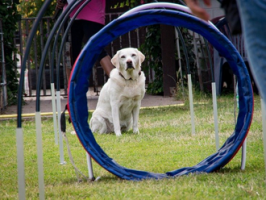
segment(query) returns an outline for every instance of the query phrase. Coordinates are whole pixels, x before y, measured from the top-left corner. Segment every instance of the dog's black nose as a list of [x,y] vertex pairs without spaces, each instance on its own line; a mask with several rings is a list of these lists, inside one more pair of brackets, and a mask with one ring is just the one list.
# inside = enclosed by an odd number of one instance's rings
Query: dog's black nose
[[129,60],[125,63],[127,63],[127,68],[133,68],[133,65],[131,60]]

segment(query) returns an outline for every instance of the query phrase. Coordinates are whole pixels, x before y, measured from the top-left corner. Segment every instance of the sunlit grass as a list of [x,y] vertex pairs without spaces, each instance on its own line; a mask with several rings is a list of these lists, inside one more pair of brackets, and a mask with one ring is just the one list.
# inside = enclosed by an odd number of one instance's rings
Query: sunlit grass
[[[255,97],[254,115],[247,141],[247,159],[245,171],[240,170],[241,157],[240,153],[228,164],[218,172],[207,174],[184,176],[172,179],[136,181],[126,181],[114,176],[93,162],[94,175],[101,178],[96,182],[78,182],[73,168],[69,160],[65,142],[64,147],[65,165],[60,165],[59,154],[59,146],[54,143],[53,120],[49,118],[42,118],[42,129],[45,183],[45,191],[46,199],[265,199],[266,189],[263,155],[261,110],[259,97]],[[194,105],[196,134],[192,137],[191,130],[191,118],[188,104],[181,106],[168,107],[153,109],[143,109],[140,111],[139,128],[141,133],[137,135],[130,131],[122,134],[122,137],[117,137],[113,134],[102,135],[94,133],[95,139],[104,151],[119,164],[128,168],[163,173],[183,167],[193,166],[212,154],[216,152],[213,119],[212,101],[208,96],[203,99],[197,100]],[[0,199],[18,199],[16,143],[16,120],[0,121],[0,134],[1,138],[0,157]],[[34,120],[23,120],[25,165],[26,191],[27,199],[38,199],[38,183],[37,152],[35,128]],[[234,105],[233,97],[218,97],[218,110],[220,147],[233,132],[235,126],[234,117]],[[78,168],[87,176],[86,153],[75,135],[68,134],[74,129],[69,124],[67,128],[68,138],[74,160]]]

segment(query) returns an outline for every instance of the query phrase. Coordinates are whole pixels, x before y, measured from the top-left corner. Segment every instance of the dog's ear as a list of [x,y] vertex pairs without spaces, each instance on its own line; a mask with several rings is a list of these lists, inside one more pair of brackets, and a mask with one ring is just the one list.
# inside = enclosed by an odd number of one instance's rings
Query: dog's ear
[[111,60],[111,62],[118,70],[120,66],[119,61],[119,52],[121,51],[117,51],[117,52],[113,57]]
[[141,63],[145,60],[145,56],[144,55],[141,51],[137,50],[138,51],[139,61],[139,66],[141,66]]

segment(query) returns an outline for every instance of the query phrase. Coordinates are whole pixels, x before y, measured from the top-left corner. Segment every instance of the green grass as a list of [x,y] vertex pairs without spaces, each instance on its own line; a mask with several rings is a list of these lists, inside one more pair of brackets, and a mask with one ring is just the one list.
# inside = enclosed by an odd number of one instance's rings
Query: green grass
[[[97,182],[89,182],[85,180],[78,182],[73,168],[68,157],[66,145],[64,142],[64,155],[67,163],[63,166],[59,162],[59,146],[54,143],[53,122],[51,118],[42,118],[42,128],[45,188],[46,199],[158,199],[252,199],[266,199],[266,187],[263,154],[261,110],[259,97],[255,97],[254,115],[247,142],[247,159],[245,171],[240,171],[241,153],[237,154],[234,159],[218,172],[207,174],[193,174],[176,178],[157,180],[131,181],[122,180],[108,172],[93,161],[94,176],[101,177]],[[212,103],[210,98],[206,97],[198,100],[195,106],[196,135],[191,137],[191,124],[190,113],[188,105],[175,107],[167,107],[155,109],[142,109],[140,113],[139,125],[140,135],[134,134],[130,131],[117,138],[114,134],[99,135],[95,133],[95,139],[108,155],[121,165],[130,168],[154,172],[162,173],[180,168],[194,165],[215,152],[215,144]],[[16,120],[0,121],[0,134],[1,138],[0,155],[0,199],[18,199],[16,143]],[[35,128],[35,123],[31,118],[23,121],[25,165],[26,193],[26,199],[38,199],[38,185],[37,152]],[[234,129],[234,102],[232,96],[218,98],[219,127],[220,145],[231,135]],[[86,153],[75,135],[68,134],[68,138],[75,163],[82,172],[87,175]],[[73,130],[72,125],[67,125],[67,133]]]

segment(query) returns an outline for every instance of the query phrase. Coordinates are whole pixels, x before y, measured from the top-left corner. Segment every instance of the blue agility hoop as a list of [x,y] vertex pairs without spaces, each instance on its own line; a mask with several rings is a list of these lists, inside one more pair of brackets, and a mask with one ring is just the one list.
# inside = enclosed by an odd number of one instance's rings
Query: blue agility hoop
[[[68,98],[69,104],[69,109],[72,122],[80,142],[88,153],[98,164],[111,173],[123,179],[130,180],[137,180],[153,178],[158,179],[169,177],[174,177],[191,173],[207,173],[215,171],[226,165],[234,156],[238,151],[246,137],[252,120],[253,108],[253,94],[249,74],[243,61],[238,52],[229,40],[215,28],[211,25],[187,13],[172,10],[162,9],[150,10],[140,11],[117,19],[107,25],[100,31],[90,39],[83,49],[76,63],[71,76],[69,84]],[[196,165],[192,167],[187,167],[164,173],[155,173],[130,169],[121,166],[108,156],[97,143],[90,129],[88,122],[88,111],[86,94],[89,87],[89,78],[91,74],[93,66],[96,61],[98,56],[104,47],[119,36],[137,28],[143,26],[153,25],[154,24],[164,24],[178,27],[181,26],[189,29],[201,35],[209,41],[217,50],[221,56],[225,57],[237,78],[238,82],[239,100],[239,113],[234,131],[219,150]]]

